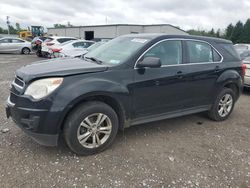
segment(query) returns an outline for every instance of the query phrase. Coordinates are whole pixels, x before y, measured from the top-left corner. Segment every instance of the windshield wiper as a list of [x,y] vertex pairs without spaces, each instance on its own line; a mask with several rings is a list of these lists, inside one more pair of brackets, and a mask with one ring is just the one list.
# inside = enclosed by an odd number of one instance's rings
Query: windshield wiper
[[98,64],[102,64],[104,62],[94,57],[86,57],[85,55],[85,59],[89,59],[94,62]]

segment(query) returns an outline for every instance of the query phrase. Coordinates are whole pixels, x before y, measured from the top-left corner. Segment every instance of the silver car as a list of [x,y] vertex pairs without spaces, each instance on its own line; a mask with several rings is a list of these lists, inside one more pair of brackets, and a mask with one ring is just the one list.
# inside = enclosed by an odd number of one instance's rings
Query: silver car
[[250,57],[249,57],[245,59],[244,60],[243,62],[246,69],[245,68],[245,73],[244,86],[250,88]]
[[0,53],[16,53],[29,54],[31,51],[31,43],[27,41],[23,40],[19,38],[7,37],[3,38],[0,38]]

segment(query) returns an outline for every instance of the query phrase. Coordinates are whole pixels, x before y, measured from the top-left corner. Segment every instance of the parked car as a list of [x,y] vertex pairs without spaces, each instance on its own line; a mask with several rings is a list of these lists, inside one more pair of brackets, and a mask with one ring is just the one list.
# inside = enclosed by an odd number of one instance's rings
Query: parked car
[[79,57],[84,53],[86,49],[95,43],[94,41],[82,40],[74,40],[72,41],[68,41],[64,43],[58,45],[54,45],[54,46],[50,48],[50,52],[52,55],[52,57]]
[[42,43],[49,37],[39,36],[41,37],[36,37],[31,41],[32,51],[34,51],[38,57],[42,57],[42,53],[41,48],[42,50]]
[[90,46],[86,49],[85,48],[81,55],[81,57],[85,57],[83,56],[85,55],[89,52],[90,52],[94,50],[100,46],[108,42],[104,41],[99,41],[101,42],[96,42],[96,43]]
[[42,56],[47,57],[50,55],[50,48],[54,46],[52,45],[56,45],[72,40],[77,40],[77,38],[71,37],[67,37],[55,36],[51,36],[53,37],[48,37],[42,44]]
[[241,60],[243,60],[248,57],[250,57],[250,50],[247,50],[243,51],[239,52],[239,53]]
[[250,44],[238,43],[240,44],[235,44],[234,47],[236,50],[237,51],[241,51],[250,50]]
[[234,47],[237,52],[240,56],[242,60],[249,56],[250,54],[250,44],[235,44]]
[[31,51],[31,43],[22,39],[18,38],[10,37],[3,37],[5,38],[0,38],[0,53],[14,53],[29,54]]
[[250,88],[250,57],[247,58],[243,60],[243,61],[245,68],[245,72],[244,85],[246,88]]
[[51,146],[57,145],[59,135],[63,135],[69,148],[76,153],[82,155],[94,154],[104,150],[113,143],[118,131],[130,126],[170,118],[206,111],[211,119],[217,121],[226,120],[232,112],[235,104],[241,93],[244,74],[246,70],[233,46],[232,41],[214,38],[186,35],[140,34],[134,34],[119,37],[85,55],[85,59],[75,58],[68,59],[60,58],[22,67],[16,71],[16,77],[12,84],[10,95],[7,101],[6,113],[8,117],[12,117],[19,127],[40,144]]

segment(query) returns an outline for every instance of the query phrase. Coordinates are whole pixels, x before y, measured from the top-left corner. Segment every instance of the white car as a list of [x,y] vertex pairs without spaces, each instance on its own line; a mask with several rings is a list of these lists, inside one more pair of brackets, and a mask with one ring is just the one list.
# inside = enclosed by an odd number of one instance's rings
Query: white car
[[80,57],[86,50],[89,47],[95,43],[94,41],[82,40],[72,40],[74,41],[69,41],[58,45],[54,45],[50,50],[51,50],[51,53],[53,53],[52,57]]
[[41,51],[42,55],[46,57],[48,56],[50,52],[50,48],[51,48],[55,45],[61,44],[66,42],[69,41],[73,40],[77,40],[77,38],[71,37],[67,37],[55,36],[51,36],[53,37],[49,37],[42,43],[42,47]]
[[16,53],[29,54],[31,51],[31,43],[22,39],[18,38],[10,37],[6,37],[4,38],[0,38],[0,53]]
[[250,57],[249,57],[243,60],[243,61],[245,68],[246,66],[245,72],[246,70],[245,74],[244,81],[244,86],[248,88],[250,88]]

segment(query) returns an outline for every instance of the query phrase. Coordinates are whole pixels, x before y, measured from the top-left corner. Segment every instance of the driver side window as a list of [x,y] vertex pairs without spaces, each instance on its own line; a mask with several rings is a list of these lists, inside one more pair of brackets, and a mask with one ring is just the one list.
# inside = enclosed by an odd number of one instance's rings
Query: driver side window
[[165,41],[161,42],[149,50],[149,51],[144,54],[144,58],[147,57],[156,57],[160,59],[163,66],[166,65],[172,65],[181,64],[182,62],[182,42],[177,40],[168,40],[170,41]]

